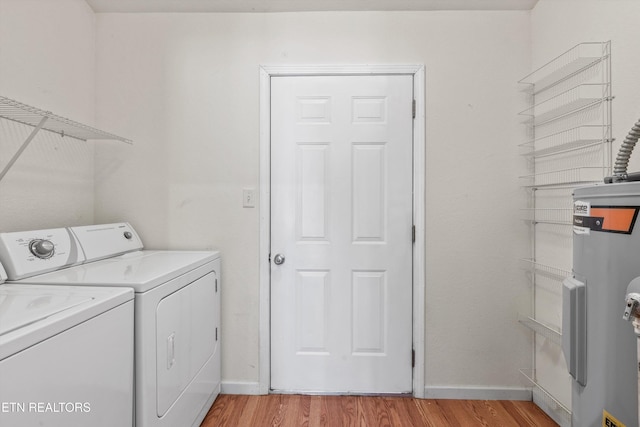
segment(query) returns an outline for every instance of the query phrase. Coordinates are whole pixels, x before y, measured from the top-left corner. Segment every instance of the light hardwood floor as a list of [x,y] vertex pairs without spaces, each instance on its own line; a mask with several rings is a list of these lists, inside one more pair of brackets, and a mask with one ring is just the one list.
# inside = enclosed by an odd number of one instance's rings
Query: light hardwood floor
[[250,396],[246,395],[220,395],[203,421],[201,427],[235,426],[244,427],[280,426],[285,427],[314,427],[318,426],[339,427],[359,426],[364,427],[413,427],[422,426],[445,427],[451,426],[470,427],[478,426],[531,427],[558,426],[544,412],[531,402],[507,401],[426,400],[403,397],[328,396],[284,395]]

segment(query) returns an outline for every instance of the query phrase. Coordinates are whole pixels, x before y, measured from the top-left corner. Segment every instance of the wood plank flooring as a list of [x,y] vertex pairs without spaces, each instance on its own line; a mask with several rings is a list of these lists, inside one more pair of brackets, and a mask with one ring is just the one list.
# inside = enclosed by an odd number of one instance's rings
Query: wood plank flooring
[[346,427],[350,426],[369,427],[414,427],[418,426],[445,427],[451,426],[470,427],[480,426],[491,427],[545,427],[558,426],[544,412],[531,402],[515,401],[445,400],[427,400],[404,397],[326,396],[293,395],[273,395],[264,396],[234,395],[220,395],[214,403],[200,427],[217,427],[221,426],[256,427],[270,426],[287,427]]

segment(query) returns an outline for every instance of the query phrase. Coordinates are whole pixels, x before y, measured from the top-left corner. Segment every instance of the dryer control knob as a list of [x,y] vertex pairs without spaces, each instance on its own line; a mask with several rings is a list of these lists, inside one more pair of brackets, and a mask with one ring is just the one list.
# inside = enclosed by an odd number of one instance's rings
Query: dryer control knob
[[32,254],[39,258],[44,259],[51,258],[54,254],[54,245],[51,241],[44,239],[38,239],[30,242],[29,248]]

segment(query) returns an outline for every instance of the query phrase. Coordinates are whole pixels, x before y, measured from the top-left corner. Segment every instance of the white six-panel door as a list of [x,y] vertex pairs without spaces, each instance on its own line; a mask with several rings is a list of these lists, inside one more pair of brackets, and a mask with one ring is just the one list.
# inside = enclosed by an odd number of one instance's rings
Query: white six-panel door
[[[412,391],[412,120],[413,75],[331,76],[272,77],[271,83],[271,388],[277,391],[347,393],[406,393]],[[276,255],[282,255],[284,263],[275,264]]]

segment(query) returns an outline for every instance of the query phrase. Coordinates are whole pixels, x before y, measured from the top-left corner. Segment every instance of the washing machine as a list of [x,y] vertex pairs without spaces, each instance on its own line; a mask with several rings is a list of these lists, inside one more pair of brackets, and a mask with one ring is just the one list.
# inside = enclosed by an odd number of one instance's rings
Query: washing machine
[[[20,427],[45,426],[53,427],[133,426],[133,378],[134,294],[131,288],[82,287],[0,284],[0,426]],[[0,283],[4,273],[0,266]]]
[[[220,254],[216,251],[179,251],[145,250],[139,236],[129,223],[119,223],[0,234],[0,262],[4,263],[10,283],[21,284],[115,287],[134,289],[135,405],[135,427],[178,427],[199,426],[220,391],[220,334]],[[31,276],[28,267],[33,264],[40,265],[48,273]]]

